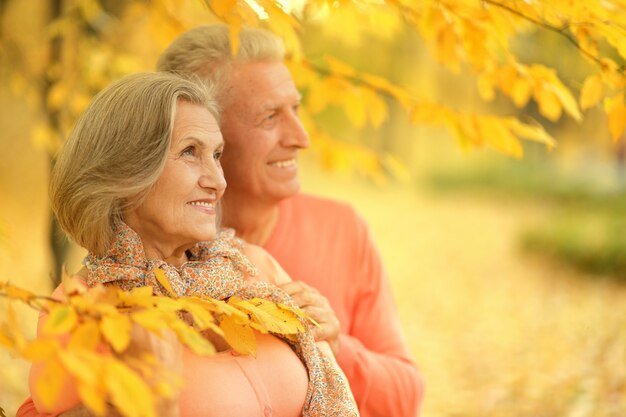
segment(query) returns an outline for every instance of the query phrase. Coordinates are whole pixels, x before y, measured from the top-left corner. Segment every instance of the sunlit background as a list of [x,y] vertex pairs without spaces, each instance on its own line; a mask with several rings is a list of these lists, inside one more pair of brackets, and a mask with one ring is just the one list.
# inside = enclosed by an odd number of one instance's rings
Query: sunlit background
[[[314,117],[335,139],[395,156],[409,175],[390,175],[376,180],[352,166],[328,170],[328,161],[315,148],[302,156],[301,171],[305,191],[353,203],[368,221],[389,271],[408,342],[427,384],[423,415],[429,417],[517,416],[534,417],[614,417],[626,415],[626,192],[625,140],[615,144],[609,137],[603,112],[589,109],[582,124],[566,118],[554,123],[543,120],[532,103],[521,113],[505,97],[488,104],[480,100],[475,81],[467,72],[452,74],[437,63],[417,36],[392,18],[370,22],[378,30],[344,31],[345,21],[321,20],[302,27],[304,53],[312,62],[330,54],[363,71],[382,76],[422,96],[458,108],[537,118],[559,142],[551,152],[539,144],[525,144],[524,159],[513,159],[488,149],[466,150],[445,131],[411,124],[405,114],[389,100],[390,114],[382,126],[357,129],[338,108],[330,107]],[[103,18],[116,20],[106,34],[108,43],[84,45],[82,68],[46,68],[47,54],[36,53],[54,29],[46,23],[55,1],[0,1],[2,45],[0,75],[0,278],[42,294],[53,288],[47,187],[50,149],[56,141],[40,126],[50,116],[39,109],[38,98],[12,71],[17,60],[34,72],[76,71],[77,79],[90,81],[92,90],[110,78],[130,72],[152,69],[159,52],[180,32],[196,24],[216,21],[200,2],[136,2],[129,8],[105,1],[112,11]],[[523,58],[556,67],[566,84],[578,89],[589,67],[560,36],[540,29],[517,40],[512,47]],[[27,364],[0,351],[0,405],[11,417],[27,394]],[[88,97],[61,92],[47,97],[49,110],[83,108]],[[15,304],[25,331],[32,336],[37,313]],[[73,248],[66,261],[70,270],[77,267],[83,252]],[[5,300],[0,300],[0,321],[4,316]],[[124,53],[112,60],[113,47]]]

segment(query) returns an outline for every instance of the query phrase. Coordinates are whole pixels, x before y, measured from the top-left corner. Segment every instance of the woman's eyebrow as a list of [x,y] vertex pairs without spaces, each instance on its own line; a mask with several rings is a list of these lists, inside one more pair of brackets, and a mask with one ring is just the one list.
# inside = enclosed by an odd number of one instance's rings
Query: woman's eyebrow
[[[208,147],[206,141],[201,140],[198,138],[194,136],[189,136],[181,139],[179,143],[180,146],[188,146],[190,141],[191,142],[199,147],[204,148]],[[225,143],[223,139],[223,137],[215,146],[216,149],[222,147],[224,147]]]

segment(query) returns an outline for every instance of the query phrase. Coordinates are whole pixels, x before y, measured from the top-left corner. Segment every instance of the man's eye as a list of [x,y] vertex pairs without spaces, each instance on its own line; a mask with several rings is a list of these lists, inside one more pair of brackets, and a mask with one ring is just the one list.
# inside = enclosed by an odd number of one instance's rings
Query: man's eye
[[222,150],[214,153],[214,159],[218,161],[220,160],[223,154]]

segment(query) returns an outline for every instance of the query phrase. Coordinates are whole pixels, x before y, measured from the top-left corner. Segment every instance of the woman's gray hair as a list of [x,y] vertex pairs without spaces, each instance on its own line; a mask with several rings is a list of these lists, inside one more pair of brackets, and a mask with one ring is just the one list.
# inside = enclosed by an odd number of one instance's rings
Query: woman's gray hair
[[52,208],[63,230],[80,245],[96,254],[102,254],[107,250],[113,238],[113,224],[121,219],[122,211],[137,204],[145,193],[160,177],[169,151],[174,120],[178,101],[184,101],[205,107],[217,119],[219,115],[219,108],[215,99],[214,88],[206,82],[165,72],[129,75],[111,84],[97,95],[79,119],[59,154],[51,174],[50,191]]
[[232,56],[230,38],[228,26],[224,24],[214,24],[195,27],[179,36],[161,55],[157,64],[157,69],[161,71],[169,71],[181,73],[195,74],[214,83],[221,89],[228,86],[229,78],[234,65],[248,62],[269,60],[274,61],[282,61],[285,57],[285,48],[281,39],[269,31],[255,28],[242,28],[239,34],[239,46],[237,56]]

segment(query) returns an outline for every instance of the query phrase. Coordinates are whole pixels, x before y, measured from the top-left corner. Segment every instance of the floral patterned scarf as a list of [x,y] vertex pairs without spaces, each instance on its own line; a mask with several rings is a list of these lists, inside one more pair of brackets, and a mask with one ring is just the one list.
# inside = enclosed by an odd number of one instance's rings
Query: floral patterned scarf
[[[266,282],[244,280],[245,275],[253,276],[259,273],[242,252],[243,241],[235,237],[233,229],[223,230],[214,241],[208,242],[201,242],[188,251],[189,261],[179,267],[175,267],[162,260],[146,258],[142,242],[137,234],[130,227],[123,223],[117,223],[114,229],[116,238],[107,253],[102,256],[90,254],[85,258],[84,263],[88,270],[87,283],[90,287],[99,284],[115,285],[124,290],[130,290],[137,287],[152,286],[156,295],[167,295],[166,291],[157,280],[153,272],[155,268],[160,268],[165,272],[172,288],[179,296],[198,294],[221,300],[234,296],[244,299],[257,297],[284,304],[294,306],[289,296],[279,288]],[[354,405],[347,381],[321,353],[314,342],[311,332],[298,333],[296,344],[285,339],[292,347],[307,369],[309,381],[303,412],[303,417],[318,417],[335,416],[339,417],[358,416],[358,411]]]

